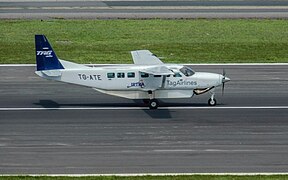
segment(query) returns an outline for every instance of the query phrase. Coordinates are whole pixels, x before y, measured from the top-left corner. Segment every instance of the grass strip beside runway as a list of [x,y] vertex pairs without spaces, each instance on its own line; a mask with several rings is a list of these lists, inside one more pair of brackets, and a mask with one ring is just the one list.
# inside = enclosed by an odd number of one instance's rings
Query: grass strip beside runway
[[34,34],[45,34],[54,48],[58,56],[62,59],[69,60],[80,63],[133,63],[129,51],[141,49],[148,49],[162,58],[163,62],[176,63],[243,63],[288,62],[288,20],[249,19],[228,20],[214,19],[208,20],[204,19],[192,20],[163,20],[159,19],[149,20],[65,20],[57,19],[53,20],[0,20],[0,64],[18,63],[22,64],[29,63],[35,63]]
[[117,180],[155,180],[153,179],[162,180],[192,180],[190,179],[197,180],[260,180],[258,179],[265,180],[283,180],[288,178],[288,176],[286,175],[254,175],[256,176],[250,175],[240,175],[242,176],[234,175],[182,175],[178,176],[93,176],[75,177],[56,176],[58,177],[47,176],[0,176],[0,179],[19,180],[40,180],[38,179],[45,180],[60,180],[58,179],[65,180]]

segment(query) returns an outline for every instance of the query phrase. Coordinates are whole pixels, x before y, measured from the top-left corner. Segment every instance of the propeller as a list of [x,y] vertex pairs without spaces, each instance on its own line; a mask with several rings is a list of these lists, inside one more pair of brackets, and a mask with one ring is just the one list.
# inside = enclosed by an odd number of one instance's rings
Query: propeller
[[224,95],[225,83],[231,80],[227,77],[226,76],[226,72],[224,68],[223,70],[222,77],[223,75],[222,82],[222,97]]

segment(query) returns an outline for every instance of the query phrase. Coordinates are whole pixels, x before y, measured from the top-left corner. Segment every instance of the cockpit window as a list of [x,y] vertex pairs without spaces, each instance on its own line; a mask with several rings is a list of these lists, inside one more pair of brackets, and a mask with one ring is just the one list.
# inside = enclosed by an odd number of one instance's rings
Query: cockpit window
[[182,77],[180,73],[178,72],[177,72],[172,76],[175,77]]
[[190,68],[185,66],[181,68],[180,71],[186,76],[191,76],[196,73]]

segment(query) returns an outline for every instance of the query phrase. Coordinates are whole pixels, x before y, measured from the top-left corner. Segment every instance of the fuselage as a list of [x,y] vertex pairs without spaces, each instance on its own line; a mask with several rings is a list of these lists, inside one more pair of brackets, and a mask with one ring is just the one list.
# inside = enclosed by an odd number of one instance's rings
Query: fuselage
[[[36,74],[44,78],[84,86],[90,87],[103,93],[131,99],[144,99],[149,98],[148,91],[153,91],[155,98],[188,98],[193,96],[194,90],[201,89],[199,90],[217,87],[222,84],[222,80],[223,76],[219,74],[202,72],[195,72],[189,68],[189,69],[190,73],[185,74],[184,69],[188,68],[182,65],[172,64],[165,64],[166,67],[173,71],[173,75],[155,75],[141,72],[146,69],[155,67],[155,65],[115,65],[99,67],[92,67],[84,66],[79,69],[77,65],[73,68],[61,69],[56,71],[54,76],[50,74],[45,74],[45,71],[36,71]],[[61,61],[64,66],[67,61]]]
[[133,91],[138,90],[142,91],[168,89],[187,90],[201,89],[214,86],[215,87],[221,85],[223,76],[219,74],[202,72],[195,72],[191,75],[187,76],[180,71],[183,66],[181,65],[167,64],[166,67],[170,69],[176,74],[172,75],[154,75],[146,73],[141,72],[141,70],[152,67],[152,66],[125,65],[98,67],[88,67],[84,69],[65,69],[59,70],[60,76],[48,76],[40,72],[35,72],[43,78],[70,83],[105,90]]

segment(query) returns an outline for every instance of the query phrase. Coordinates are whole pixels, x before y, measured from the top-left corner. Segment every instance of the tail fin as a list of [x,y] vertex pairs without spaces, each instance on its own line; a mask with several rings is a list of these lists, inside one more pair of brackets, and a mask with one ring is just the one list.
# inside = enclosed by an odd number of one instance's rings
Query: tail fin
[[64,68],[57,57],[56,54],[49,43],[47,38],[43,35],[35,35],[36,56],[37,70],[38,71],[47,70],[64,69]]

